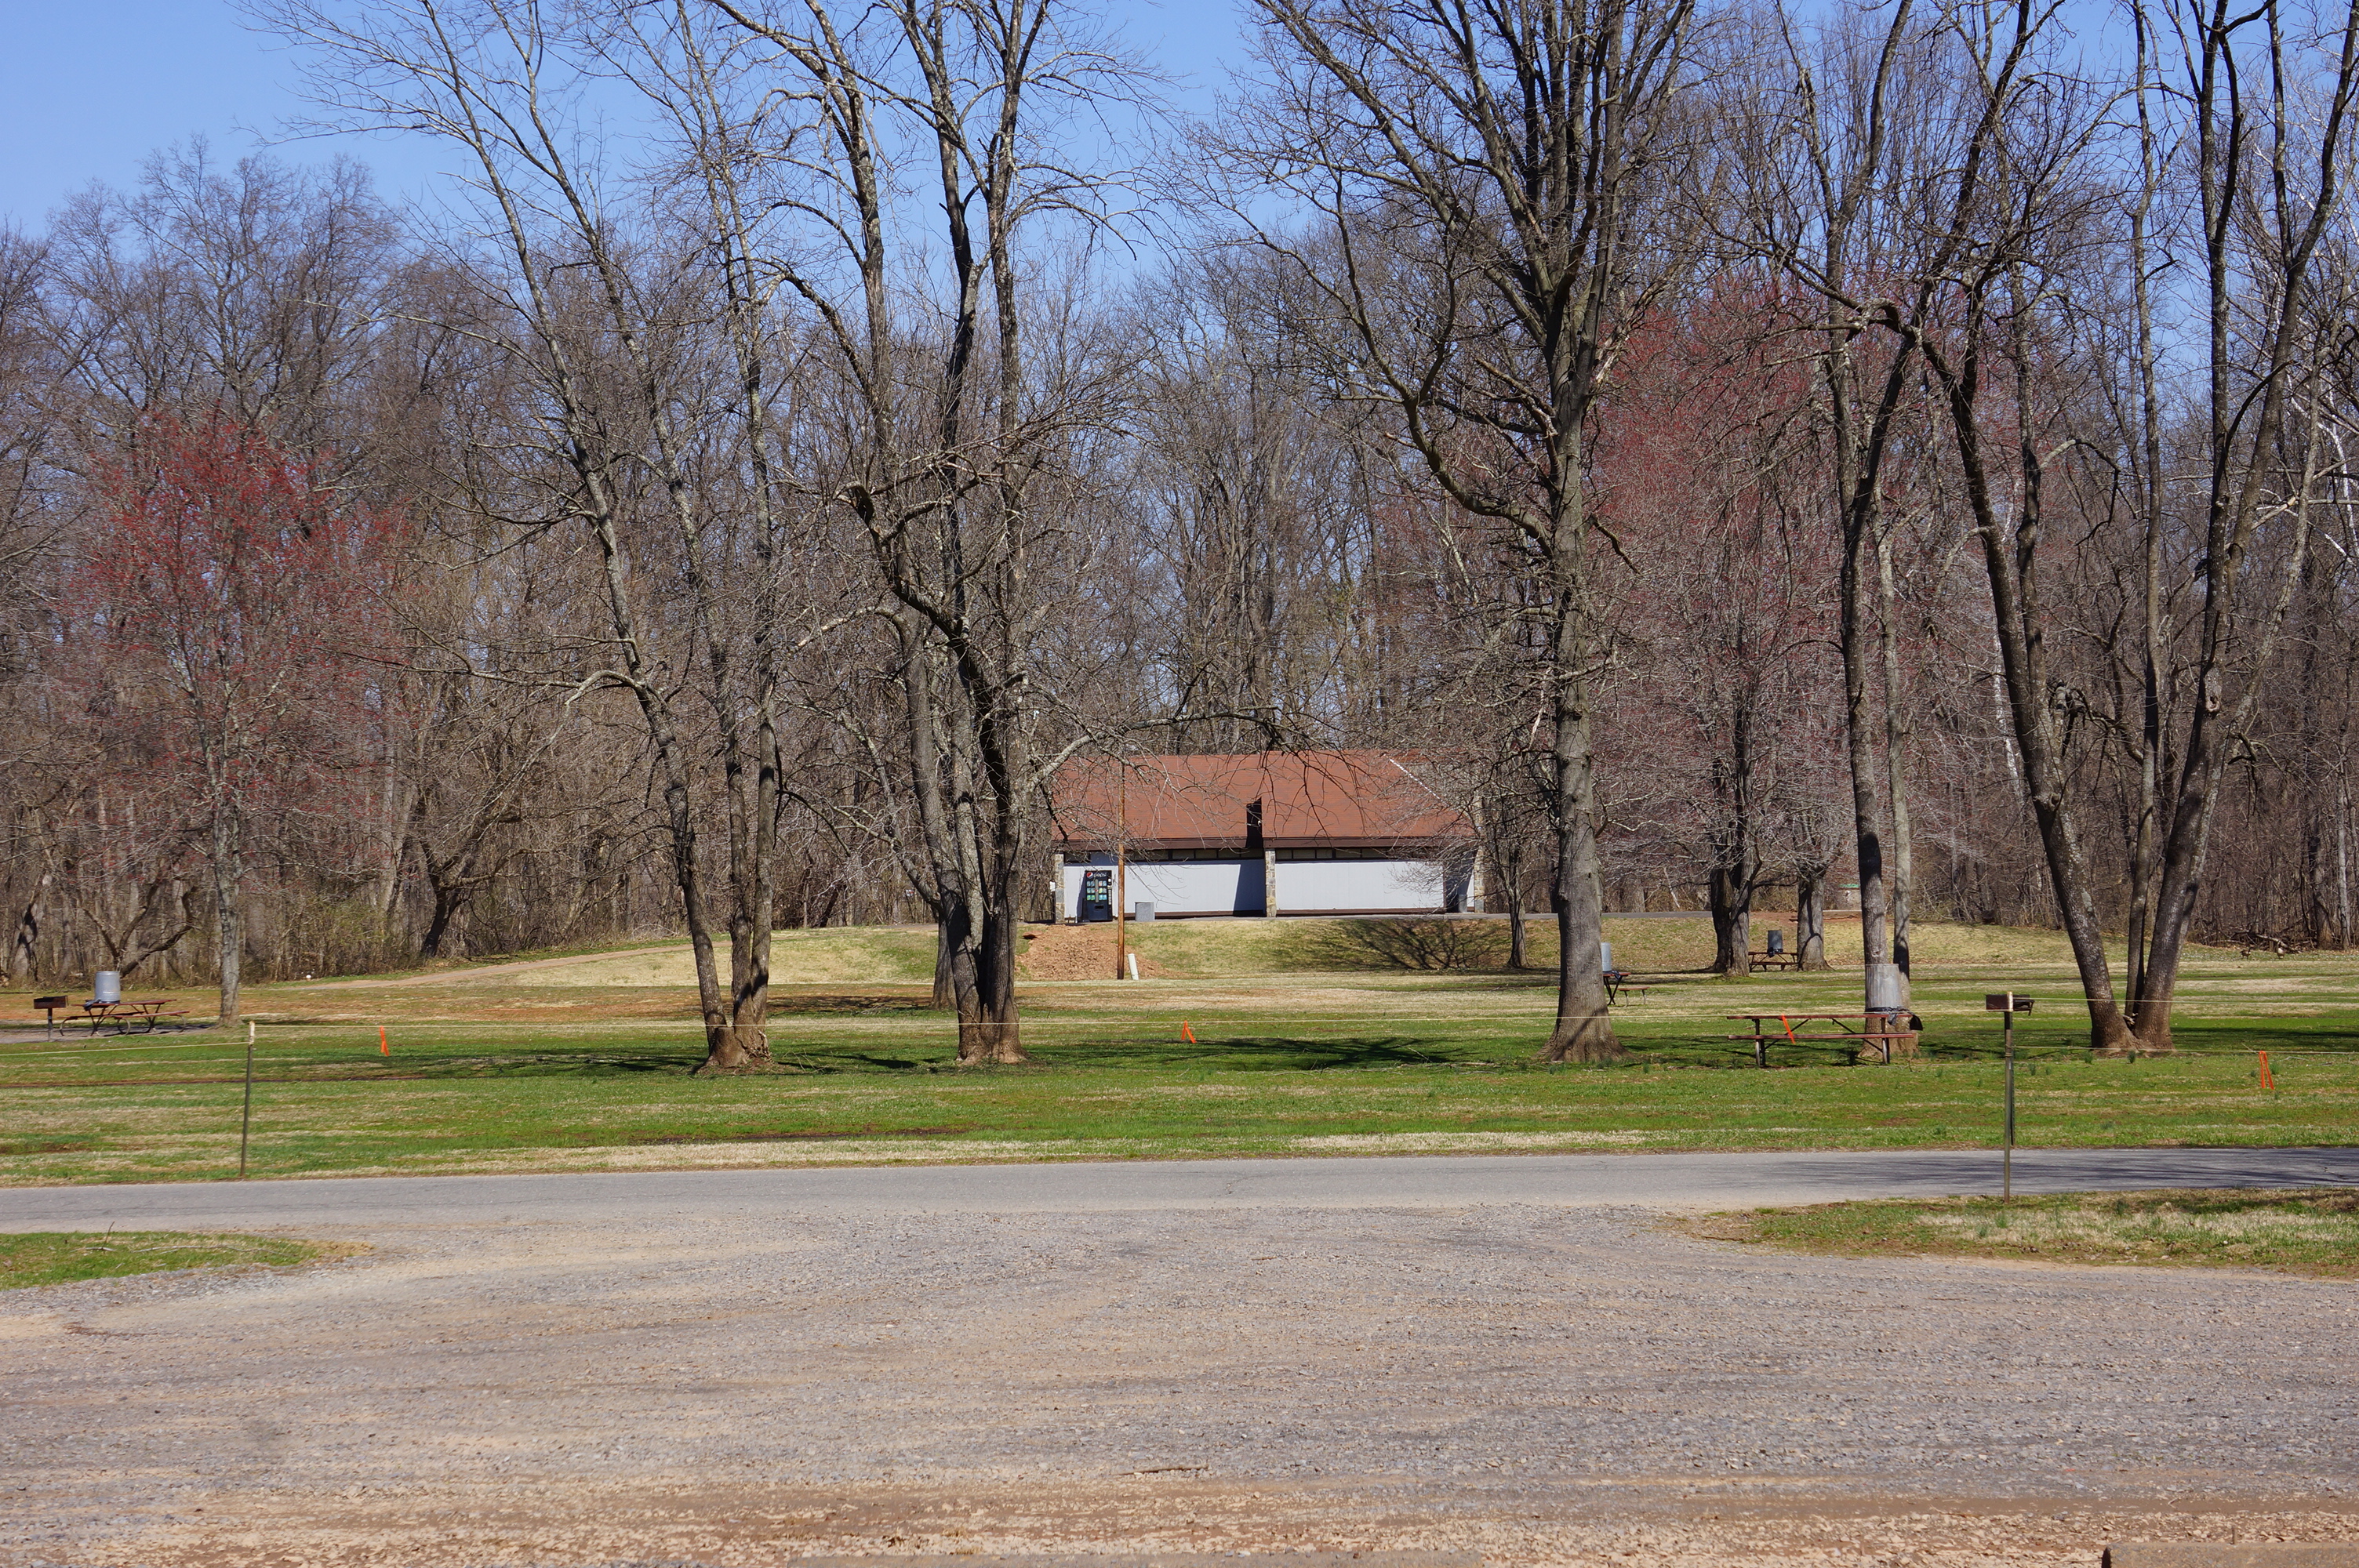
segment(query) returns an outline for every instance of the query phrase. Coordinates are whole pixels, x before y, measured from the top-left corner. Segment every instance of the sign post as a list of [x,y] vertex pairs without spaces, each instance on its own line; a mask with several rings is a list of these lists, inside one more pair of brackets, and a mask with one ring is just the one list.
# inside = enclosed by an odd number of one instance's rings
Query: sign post
[[239,1180],[246,1179],[250,1132],[252,1095],[254,1081],[255,1021],[248,1019],[245,1068],[244,1100],[242,1115],[238,1173]]
[[2016,1060],[2013,1040],[2014,1015],[2033,1010],[2033,999],[2010,993],[1985,993],[1985,1010],[2003,1013],[2004,1065],[2003,1162],[2003,1200],[2011,1203],[2011,1175],[2012,1152],[2016,1140]]

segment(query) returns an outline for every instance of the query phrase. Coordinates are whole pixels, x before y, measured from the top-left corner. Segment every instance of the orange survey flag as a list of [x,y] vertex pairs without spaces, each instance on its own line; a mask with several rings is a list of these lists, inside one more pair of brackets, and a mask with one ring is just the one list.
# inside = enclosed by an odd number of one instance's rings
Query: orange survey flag
[[380,1025],[380,1043],[381,1054],[389,1057],[390,1054],[386,1027]]
[[1192,1044],[1198,1043],[1190,1025],[1183,1021],[1182,1029],[1182,1035],[1185,1042]]

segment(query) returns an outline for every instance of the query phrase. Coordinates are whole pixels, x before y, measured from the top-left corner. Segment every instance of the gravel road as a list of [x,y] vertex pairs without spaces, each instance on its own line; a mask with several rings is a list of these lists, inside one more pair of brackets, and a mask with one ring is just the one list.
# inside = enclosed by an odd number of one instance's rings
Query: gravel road
[[[287,1273],[92,1282],[0,1297],[0,1564],[771,1563],[800,1555],[1380,1550],[1480,1553],[1492,1563],[2093,1563],[2106,1539],[2359,1540],[2359,1291],[2264,1274],[1798,1258],[1666,1234],[1656,1208],[1587,1197],[1562,1167],[1606,1161],[1278,1162],[1223,1197],[1131,1165],[257,1184],[243,1187],[17,1189],[0,1195],[9,1228],[66,1222],[71,1200],[115,1205],[125,1222],[275,1224],[374,1247],[362,1258]],[[1544,1200],[1469,1195],[1473,1166],[1555,1186]],[[194,1193],[259,1207],[173,1208]],[[1322,1198],[1335,1163],[1368,1173]],[[1747,1195],[1815,1179],[1803,1165]]]
[[[1680,1154],[1671,1153],[1195,1161],[294,1180],[0,1189],[0,1230],[146,1226],[229,1226],[597,1220],[707,1212],[1060,1213],[1273,1206],[1429,1208],[1501,1204],[1712,1208],[1998,1191],[2000,1161],[1994,1151],[1898,1151],[1868,1152]],[[2359,1148],[2209,1149],[2018,1150],[2015,1181],[2026,1192],[2187,1185],[2359,1184]]]

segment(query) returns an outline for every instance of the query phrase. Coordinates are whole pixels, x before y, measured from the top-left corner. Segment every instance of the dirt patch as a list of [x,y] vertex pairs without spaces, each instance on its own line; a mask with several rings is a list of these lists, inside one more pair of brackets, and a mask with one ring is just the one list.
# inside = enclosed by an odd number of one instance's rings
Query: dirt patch
[[1328,1484],[1236,1489],[1180,1473],[1143,1471],[1129,1478],[1060,1486],[1009,1476],[984,1490],[911,1487],[790,1487],[752,1479],[719,1490],[688,1482],[656,1488],[473,1487],[397,1498],[342,1498],[315,1508],[259,1496],[215,1497],[197,1517],[158,1519],[130,1547],[78,1561],[176,1568],[301,1568],[313,1563],[378,1564],[638,1562],[752,1568],[817,1557],[940,1564],[961,1558],[1164,1555],[1213,1559],[1239,1554],[1412,1553],[1505,1568],[1545,1564],[1581,1568],[1799,1568],[1867,1562],[1925,1568],[2087,1568],[2106,1541],[2347,1541],[2359,1515],[2288,1516],[2267,1509],[2155,1511],[2092,1509],[2081,1500],[1951,1498],[1919,1509],[1824,1509],[1727,1498],[1707,1508],[1601,1521],[1543,1494],[1496,1499],[1500,1507],[1429,1514],[1401,1507],[1380,1487]]
[[622,1141],[635,1144],[663,1145],[771,1142],[823,1141],[868,1138],[882,1139],[956,1136],[974,1130],[974,1124],[895,1129],[865,1128],[819,1131],[758,1131],[722,1135],[656,1134]]
[[1686,1217],[1665,1222],[1690,1236],[1843,1255],[1940,1255],[2046,1264],[2276,1269],[2326,1279],[2359,1278],[2359,1194],[2344,1188],[2277,1189],[2238,1187],[2027,1195],[2011,1201],[1987,1196],[1851,1202]]
[[[1024,979],[1043,981],[1103,980],[1122,978],[1116,974],[1115,935],[1111,922],[1097,925],[1030,928],[1023,934],[1017,973]],[[1137,961],[1141,979],[1169,979],[1166,968],[1134,945],[1131,949]]]

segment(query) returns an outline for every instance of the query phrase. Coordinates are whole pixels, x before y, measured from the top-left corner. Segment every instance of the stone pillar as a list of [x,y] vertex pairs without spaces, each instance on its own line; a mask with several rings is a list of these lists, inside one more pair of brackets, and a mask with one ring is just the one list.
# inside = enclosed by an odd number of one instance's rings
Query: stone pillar
[[1263,858],[1265,877],[1265,917],[1274,919],[1279,914],[1277,886],[1277,859],[1274,849],[1265,849]]

